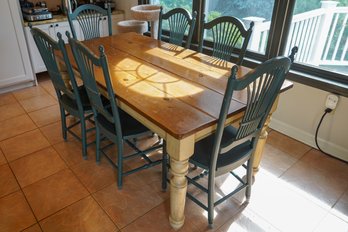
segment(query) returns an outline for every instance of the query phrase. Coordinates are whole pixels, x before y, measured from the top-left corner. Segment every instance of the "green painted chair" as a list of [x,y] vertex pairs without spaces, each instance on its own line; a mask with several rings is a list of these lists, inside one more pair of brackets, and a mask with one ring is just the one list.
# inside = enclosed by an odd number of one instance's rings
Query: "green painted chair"
[[201,25],[201,29],[202,33],[200,38],[198,51],[203,53],[203,44],[205,40],[207,45],[212,47],[212,56],[223,60],[230,61],[233,55],[237,56],[237,60],[236,64],[241,65],[243,61],[248,44],[252,33],[252,29],[255,23],[251,21],[249,29],[246,29],[243,22],[236,17],[228,16],[223,16],[206,23],[204,19]]
[[[203,208],[208,211],[208,222],[212,226],[214,215],[214,207],[218,205],[241,190],[245,189],[246,202],[249,202],[251,192],[252,178],[253,154],[256,147],[261,130],[284,81],[291,64],[291,60],[287,57],[276,57],[265,62],[252,71],[240,78],[236,78],[238,66],[233,66],[231,77],[229,78],[218,120],[217,129],[215,133],[197,142],[194,149],[194,154],[189,161],[203,171],[192,177],[187,177],[189,184],[192,184],[207,194],[207,204],[203,203],[192,194],[187,193],[187,197]],[[228,111],[232,98],[233,92],[247,90],[247,105],[245,113],[237,128],[230,126],[225,127]],[[240,184],[234,190],[218,199],[216,199],[215,184],[215,178],[227,173],[231,173]],[[241,166],[245,168],[245,178],[233,171]],[[198,180],[208,175],[208,182],[207,187]]]
[[73,24],[73,20],[77,21],[81,29],[83,36],[84,40],[87,40],[101,37],[101,29],[103,22],[102,22],[104,17],[107,16],[107,23],[108,33],[110,37],[112,35],[111,12],[110,7],[106,10],[98,6],[91,4],[84,4],[75,9],[73,13],[68,14],[68,19],[72,34],[75,39],[77,38],[77,33],[75,28]]
[[[100,152],[102,152],[109,161],[117,168],[118,180],[118,187],[122,189],[123,181],[123,176],[148,168],[161,163],[162,159],[153,161],[148,154],[163,147],[160,145],[155,145],[143,151],[137,148],[131,141],[135,138],[146,135],[152,134],[152,132],[138,121],[122,110],[117,105],[113,86],[108,67],[108,62],[102,46],[99,47],[100,57],[94,54],[80,42],[70,37],[69,42],[86,88],[87,93],[91,103],[94,115],[96,126],[96,158],[98,163],[100,160]],[[111,102],[107,105],[103,104],[100,91],[95,78],[94,70],[102,68],[104,80],[106,85],[107,99]],[[124,171],[123,164],[126,159],[136,158],[139,157],[146,163],[131,170]],[[104,152],[108,147],[114,144],[117,146],[117,160],[116,162]],[[124,146],[125,142],[135,150],[135,153],[127,155],[124,154]],[[102,137],[111,141],[111,143],[101,148],[101,143]]]
[[184,38],[187,31],[187,36],[185,48],[190,48],[192,38],[196,20],[197,12],[194,12],[192,16],[188,11],[182,8],[176,8],[171,10],[166,13],[163,13],[163,8],[161,8],[159,19],[159,25],[158,30],[159,30],[158,34],[159,40],[162,40],[164,29],[169,31],[168,38],[169,36],[169,43],[171,43],[179,46],[183,46]]
[[[60,33],[57,34],[58,38],[58,42],[54,41],[51,37],[41,30],[37,28],[32,28],[31,31],[32,35],[44,62],[56,92],[60,109],[63,137],[66,141],[68,132],[78,139],[82,142],[82,150],[83,158],[86,159],[87,155],[87,132],[95,129],[93,128],[86,130],[86,120],[89,120],[93,116],[91,106],[84,86],[78,86],[68,57],[64,42]],[[61,70],[61,65],[54,54],[58,53],[62,54],[66,69],[66,73]],[[78,119],[77,121],[69,126],[67,126],[66,118],[71,115]],[[81,137],[76,134],[72,129],[80,123],[81,129]],[[71,86],[67,86],[67,82],[63,79],[66,78]]]

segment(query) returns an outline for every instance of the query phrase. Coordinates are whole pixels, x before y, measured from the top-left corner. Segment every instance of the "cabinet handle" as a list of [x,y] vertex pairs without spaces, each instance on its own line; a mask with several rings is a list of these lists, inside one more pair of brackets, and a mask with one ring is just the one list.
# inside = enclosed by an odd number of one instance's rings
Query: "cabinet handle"
[[53,26],[54,25],[50,25],[51,29]]
[[60,25],[58,24],[54,25],[57,27]]

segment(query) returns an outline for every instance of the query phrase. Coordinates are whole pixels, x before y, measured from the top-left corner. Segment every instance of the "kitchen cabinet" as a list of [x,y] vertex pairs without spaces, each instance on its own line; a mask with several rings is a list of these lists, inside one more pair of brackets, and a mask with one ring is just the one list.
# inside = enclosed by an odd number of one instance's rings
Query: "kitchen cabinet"
[[[25,32],[29,49],[30,56],[32,63],[33,68],[35,73],[38,73],[43,72],[47,70],[39,52],[34,40],[31,34],[30,29],[29,27],[25,27]],[[45,32],[49,35],[55,40],[57,40],[57,34],[59,31],[62,35],[65,42],[66,44],[68,41],[65,32],[67,31],[71,32],[70,27],[68,21],[64,21],[62,22],[58,22],[45,24],[37,25],[36,25],[32,27],[38,28]]]
[[[31,60],[34,72],[38,73],[46,71],[46,68],[32,36],[30,32],[30,28],[25,26],[25,32],[28,46]],[[57,33],[59,32],[63,35],[63,39],[66,43],[68,42],[65,33],[67,31],[71,32],[69,24],[66,18],[65,20],[58,22],[54,22],[35,25],[32,27],[36,27],[44,31],[48,34],[54,39],[57,40]],[[116,14],[112,16],[112,26],[113,34],[117,34],[117,22],[124,20],[124,14]],[[102,37],[108,36],[107,16],[101,18],[100,33]],[[76,35],[78,40],[84,40],[82,32],[80,27],[77,21],[74,21],[74,27],[76,31]]]
[[18,1],[8,0],[1,0],[0,3],[0,66],[1,73],[0,78],[0,93],[11,91],[15,89],[31,86],[36,84],[36,80],[30,63],[30,59],[23,29],[22,24]]

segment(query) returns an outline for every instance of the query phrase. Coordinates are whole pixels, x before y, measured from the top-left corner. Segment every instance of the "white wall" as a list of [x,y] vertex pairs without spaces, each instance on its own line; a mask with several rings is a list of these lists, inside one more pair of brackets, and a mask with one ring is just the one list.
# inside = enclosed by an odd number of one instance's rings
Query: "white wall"
[[[281,95],[277,110],[273,115],[270,126],[272,128],[311,146],[316,148],[314,138],[317,125],[324,112],[326,98],[329,93],[321,90],[297,83],[294,83],[294,87]],[[318,140],[321,148],[328,153],[341,159],[348,161],[348,99],[341,96],[336,109],[325,117],[319,132]]]
[[133,6],[138,5],[138,0],[115,0],[116,4],[116,8],[120,10],[124,10],[125,14],[125,18],[126,20],[128,19],[132,19],[131,15],[130,14],[130,8]]

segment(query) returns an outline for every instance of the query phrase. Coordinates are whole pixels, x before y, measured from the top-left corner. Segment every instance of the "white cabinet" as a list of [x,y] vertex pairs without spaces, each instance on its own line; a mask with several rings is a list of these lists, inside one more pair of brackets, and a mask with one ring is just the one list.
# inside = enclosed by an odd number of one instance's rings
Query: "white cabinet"
[[[35,73],[38,73],[43,72],[47,70],[39,52],[34,40],[31,34],[30,29],[29,27],[25,27],[25,32],[29,49],[30,56],[33,68]],[[64,22],[60,22],[44,24],[34,26],[32,27],[38,28],[50,35],[53,39],[57,40],[57,34],[59,31],[62,35],[63,40],[64,40],[66,44],[68,41],[66,36],[65,34],[67,30],[71,33],[70,27],[68,21],[62,21]]]
[[1,72],[0,79],[0,93],[23,87],[35,85],[35,77],[32,70],[29,56],[22,25],[22,21],[19,8],[19,2],[11,0],[1,0],[0,3],[0,68]]
[[[25,27],[25,33],[29,50],[31,62],[33,67],[34,72],[37,73],[46,71],[46,68],[32,36],[29,27]],[[66,31],[69,31],[71,34],[70,26],[67,20],[62,22],[50,23],[43,24],[32,26],[42,30],[49,34],[53,39],[57,40],[57,33],[59,32],[62,34],[63,40],[67,43]],[[112,16],[112,34],[117,34],[117,22],[124,20],[124,14],[116,14]],[[108,36],[107,16],[100,18],[100,33],[102,37]],[[77,21],[73,21],[74,26],[76,34],[78,40],[84,40],[83,34],[80,27],[79,23]]]

